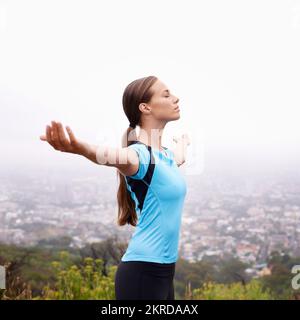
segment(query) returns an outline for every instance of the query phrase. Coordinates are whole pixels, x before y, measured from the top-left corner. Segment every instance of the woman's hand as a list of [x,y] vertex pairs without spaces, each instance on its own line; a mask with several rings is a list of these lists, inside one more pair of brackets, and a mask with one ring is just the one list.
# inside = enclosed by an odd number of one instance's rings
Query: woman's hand
[[59,122],[52,121],[52,126],[46,125],[46,135],[41,135],[40,138],[42,141],[46,141],[56,150],[63,152],[74,153],[74,154],[85,155],[88,151],[89,145],[86,143],[77,139],[76,138],[69,126],[66,126],[66,130],[68,134],[68,137],[66,137],[62,124]]
[[174,135],[173,140],[176,144],[176,145],[173,151],[175,159],[176,162],[178,166],[183,165],[181,164],[185,163],[186,155],[187,150],[186,150],[188,145],[190,145],[190,139],[187,134],[182,134],[181,137],[177,137],[175,136]]
[[183,136],[179,137],[174,136],[173,138],[173,141],[177,143],[181,143],[186,146],[189,145],[190,145],[190,137],[189,139],[188,134],[183,134],[181,135]]

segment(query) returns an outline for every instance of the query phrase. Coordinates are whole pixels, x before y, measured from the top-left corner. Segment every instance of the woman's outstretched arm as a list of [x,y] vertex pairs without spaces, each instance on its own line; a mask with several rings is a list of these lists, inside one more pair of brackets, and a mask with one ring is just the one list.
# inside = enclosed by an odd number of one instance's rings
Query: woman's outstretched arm
[[62,124],[59,122],[52,121],[52,126],[46,125],[46,134],[40,136],[40,139],[49,143],[54,149],[58,151],[77,154],[85,157],[95,163],[98,164],[115,167],[124,175],[133,175],[138,171],[139,165],[139,159],[137,154],[132,148],[115,148],[103,146],[92,145],[76,138],[73,132],[69,126],[66,126],[66,130],[68,134],[66,138]]

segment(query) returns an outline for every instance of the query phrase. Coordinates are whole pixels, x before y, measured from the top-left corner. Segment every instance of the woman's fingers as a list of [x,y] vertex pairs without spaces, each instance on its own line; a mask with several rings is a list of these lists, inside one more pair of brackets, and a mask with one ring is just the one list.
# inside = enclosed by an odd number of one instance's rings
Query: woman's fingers
[[71,144],[75,144],[77,142],[74,134],[68,125],[67,127],[66,125],[66,129],[68,134],[70,138]]
[[54,121],[52,121],[52,125],[53,139],[52,138],[53,142],[55,148],[60,150],[61,148],[62,150],[62,146],[60,141],[59,136],[57,125],[58,124]]
[[62,125],[59,121],[57,124],[58,133],[60,141],[60,142],[63,146],[65,148],[69,148],[70,142],[67,138],[64,132],[64,130]]
[[51,127],[47,125],[46,128],[46,138],[49,144],[53,146],[51,132]]
[[190,139],[187,133],[186,133],[182,135],[183,139],[185,139],[185,140],[188,146],[189,144],[190,146]]
[[175,143],[183,142],[187,144],[188,145],[190,145],[190,139],[188,135],[189,134],[184,133],[186,134],[182,134],[181,137],[173,136],[173,141],[177,142]]
[[52,125],[46,125],[46,134],[40,136],[40,140],[46,141],[55,149],[60,151],[81,154],[87,148],[87,144],[79,140],[77,140],[73,132],[69,126],[65,126],[68,135],[65,134],[63,126],[61,122],[51,121]]

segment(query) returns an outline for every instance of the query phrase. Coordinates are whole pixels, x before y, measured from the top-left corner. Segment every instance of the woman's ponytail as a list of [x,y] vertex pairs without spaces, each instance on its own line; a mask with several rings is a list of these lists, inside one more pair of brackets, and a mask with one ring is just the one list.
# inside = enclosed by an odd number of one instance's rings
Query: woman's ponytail
[[[141,112],[139,108],[140,103],[147,103],[150,101],[153,94],[151,87],[156,81],[158,78],[154,76],[147,77],[135,80],[128,85],[124,91],[122,101],[123,105],[123,109],[129,121],[129,126],[124,133],[122,137],[122,147],[125,148],[127,147],[137,140],[136,127],[141,125]],[[137,215],[135,209],[135,203],[131,196],[130,192],[128,190],[125,176],[117,169],[117,175],[119,179],[119,186],[117,194],[118,212],[118,225],[132,224],[132,226],[136,226],[137,222]]]
[[[123,226],[121,225],[130,224],[133,226],[136,226],[137,220],[137,216],[135,210],[135,205],[134,201],[131,197],[130,193],[127,191],[127,187],[125,179],[126,179],[124,175],[117,169],[117,173],[119,181],[119,186],[117,194],[118,208],[118,225]],[[122,139],[122,146],[123,148],[127,147],[131,144],[133,140],[137,140],[136,135],[136,130],[129,126],[124,133]]]

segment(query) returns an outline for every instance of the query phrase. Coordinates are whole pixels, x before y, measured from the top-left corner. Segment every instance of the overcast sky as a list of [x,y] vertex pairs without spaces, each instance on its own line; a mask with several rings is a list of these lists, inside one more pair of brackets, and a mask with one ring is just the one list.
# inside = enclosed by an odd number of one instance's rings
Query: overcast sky
[[[135,79],[150,75],[158,76],[180,100],[181,119],[167,124],[162,144],[172,148],[172,137],[188,131],[192,142],[190,150],[205,150],[207,157],[226,156],[255,155],[274,160],[278,156],[293,159],[299,153],[300,135],[300,2],[287,0],[277,1],[194,1],[154,0],[150,1],[132,0],[120,1],[0,1],[0,125],[1,162],[3,166],[36,163],[67,163],[73,156],[59,153],[38,139],[52,119],[60,121],[65,125],[69,125],[77,136],[93,143],[105,142],[119,146],[121,142],[121,135],[128,125],[128,121],[123,111],[121,101],[123,92],[127,84]],[[82,160],[73,158],[75,163]]]

